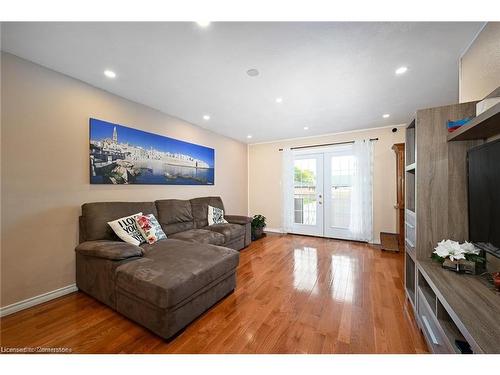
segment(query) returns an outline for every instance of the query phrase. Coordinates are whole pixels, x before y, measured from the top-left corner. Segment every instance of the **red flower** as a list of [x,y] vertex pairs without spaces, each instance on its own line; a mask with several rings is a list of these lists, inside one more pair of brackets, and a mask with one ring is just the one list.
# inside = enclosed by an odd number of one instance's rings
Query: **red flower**
[[151,222],[147,216],[140,216],[137,218],[137,222],[142,229],[146,231],[146,230],[150,230],[152,228],[151,223]]

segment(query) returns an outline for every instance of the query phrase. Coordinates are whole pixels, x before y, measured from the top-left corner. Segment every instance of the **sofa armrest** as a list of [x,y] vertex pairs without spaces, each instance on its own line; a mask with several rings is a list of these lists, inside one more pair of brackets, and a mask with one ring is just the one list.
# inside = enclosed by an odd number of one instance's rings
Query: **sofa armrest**
[[244,247],[248,246],[251,242],[251,224],[252,218],[246,216],[234,215],[224,215],[224,217],[229,223],[233,224],[237,224],[241,225],[245,227],[245,232]]
[[139,257],[143,255],[144,251],[141,247],[124,242],[119,241],[99,240],[89,241],[83,242],[76,247],[75,251],[82,255],[95,257],[112,260],[122,260],[133,257]]
[[252,218],[244,216],[236,215],[224,215],[224,217],[229,223],[236,224],[245,225],[252,222]]

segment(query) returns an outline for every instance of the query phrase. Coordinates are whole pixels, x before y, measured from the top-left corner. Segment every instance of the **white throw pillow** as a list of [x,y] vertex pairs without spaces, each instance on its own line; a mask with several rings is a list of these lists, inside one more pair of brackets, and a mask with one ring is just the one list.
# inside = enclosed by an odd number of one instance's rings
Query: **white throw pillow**
[[213,207],[209,205],[208,208],[208,214],[207,218],[209,227],[210,225],[228,223],[224,218],[224,212],[223,210],[219,208]]
[[136,222],[135,218],[142,215],[142,212],[129,216],[120,218],[116,220],[109,222],[108,223],[113,230],[119,238],[128,243],[135,245],[139,245],[146,242],[143,236],[139,230]]

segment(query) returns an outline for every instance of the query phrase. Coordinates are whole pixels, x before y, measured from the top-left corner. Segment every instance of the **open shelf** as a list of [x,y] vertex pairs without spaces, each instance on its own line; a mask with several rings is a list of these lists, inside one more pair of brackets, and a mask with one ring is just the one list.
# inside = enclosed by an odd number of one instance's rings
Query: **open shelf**
[[[457,326],[440,301],[437,298],[436,315],[437,319],[442,332],[449,342],[455,353],[459,354],[463,352],[457,344],[457,341],[467,342],[467,341],[460,331]],[[468,347],[469,351],[468,352],[472,351],[469,345]]]
[[405,207],[409,210],[413,212],[415,212],[415,175],[414,171],[410,172],[406,172],[405,176],[406,192],[406,205]]
[[498,103],[487,110],[471,120],[471,121],[457,129],[448,135],[448,142],[453,141],[459,141],[480,139],[484,139],[500,134],[500,103]]
[[405,147],[406,155],[405,160],[406,166],[408,166],[415,163],[415,134],[416,136],[415,129],[415,118],[406,129],[406,136]]
[[[426,303],[435,296],[436,300],[433,310],[439,327],[447,338],[456,353],[460,352],[455,341],[459,340],[467,342],[475,353],[500,353],[500,326],[497,321],[500,314],[500,293],[485,285],[480,276],[475,276],[456,273],[442,268],[440,264],[430,260],[418,260],[418,287]],[[426,282],[421,284],[422,280]]]
[[435,313],[436,309],[436,295],[430,286],[420,272],[419,271],[418,278],[418,287],[433,312]]
[[415,272],[416,268],[414,259],[409,255],[408,251],[405,251],[405,287],[406,293],[410,301],[415,308],[416,304],[416,277]]

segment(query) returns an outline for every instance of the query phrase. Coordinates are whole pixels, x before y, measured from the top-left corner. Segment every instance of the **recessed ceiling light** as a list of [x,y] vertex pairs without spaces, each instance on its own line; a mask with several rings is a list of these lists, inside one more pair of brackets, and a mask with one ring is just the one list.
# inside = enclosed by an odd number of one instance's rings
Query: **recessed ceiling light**
[[385,118],[389,118],[390,116],[390,114],[383,114],[382,117]]
[[403,73],[407,72],[408,68],[405,66],[403,66],[396,69],[395,73],[398,75],[405,74]]
[[251,77],[254,77],[259,75],[259,71],[256,69],[252,69],[254,68],[247,70],[247,75]]
[[310,128],[307,126],[306,126],[302,129],[307,130]]
[[284,98],[278,97],[277,97],[275,101],[277,102],[275,103],[282,103],[283,99]]
[[209,26],[211,22],[209,21],[197,21],[197,24],[201,27],[207,27]]
[[110,70],[105,70],[104,73],[105,76],[109,78],[114,78],[116,77],[116,73]]
[[252,135],[247,135],[247,138],[250,139],[252,138]]
[[207,121],[210,120],[211,116],[210,118],[210,115],[205,115],[204,114],[203,119]]

